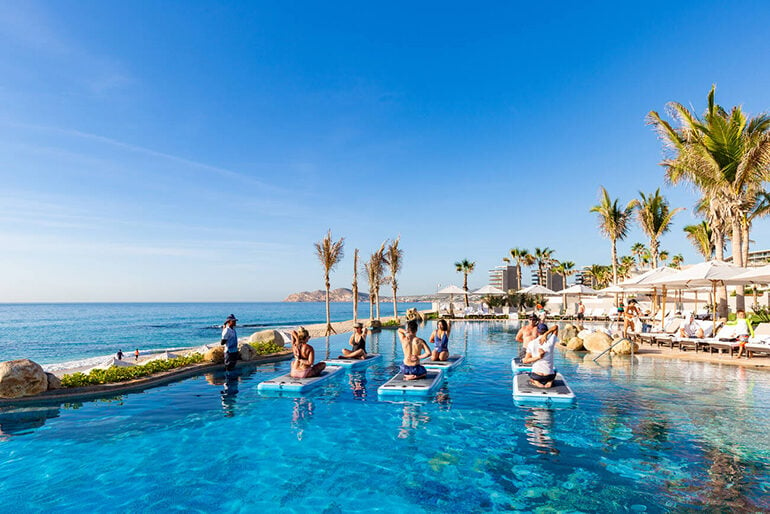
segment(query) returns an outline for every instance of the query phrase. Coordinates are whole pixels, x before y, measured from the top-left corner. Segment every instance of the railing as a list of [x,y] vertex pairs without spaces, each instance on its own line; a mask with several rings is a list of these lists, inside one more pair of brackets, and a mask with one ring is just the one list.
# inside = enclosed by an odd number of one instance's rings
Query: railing
[[600,358],[610,351],[616,346],[621,343],[625,341],[629,342],[631,346],[631,356],[633,359],[634,351],[634,347],[635,343],[630,339],[625,338],[621,338],[616,341],[608,348],[602,352],[596,357],[592,360],[595,362]]

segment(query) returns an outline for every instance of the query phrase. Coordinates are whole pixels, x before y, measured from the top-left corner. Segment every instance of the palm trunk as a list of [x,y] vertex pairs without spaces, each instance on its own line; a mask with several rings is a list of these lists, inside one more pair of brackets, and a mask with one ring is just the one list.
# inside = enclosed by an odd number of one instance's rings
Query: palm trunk
[[464,271],[464,284],[463,288],[466,294],[465,293],[464,298],[465,308],[469,307],[468,292],[467,279],[468,273]]
[[[726,319],[728,310],[727,305],[727,289],[725,285],[721,285],[716,291],[716,297],[714,300],[716,304],[714,307],[718,317]],[[713,224],[713,234],[715,245],[715,258],[719,261],[724,261],[724,234],[720,228]]]
[[654,269],[658,267],[659,248],[659,244],[657,239],[650,239],[650,250],[652,261],[652,268]]
[[[731,243],[733,259],[733,264],[740,267],[744,267],[742,243],[742,235],[741,224],[739,220],[734,220],[732,227],[732,238]],[[744,286],[739,284],[736,288],[736,311],[742,310],[745,311],[745,301]]]
[[612,269],[613,275],[613,285],[617,285],[617,259],[616,240],[613,238],[611,246]]
[[375,293],[375,298],[376,318],[378,320],[380,320],[380,299],[379,294],[380,284],[377,284],[377,287]]
[[516,290],[521,289],[522,287],[522,276],[521,267],[520,263],[517,263],[517,281],[518,281]]
[[327,336],[333,333],[336,333],[333,328],[330,321],[330,283],[328,273],[326,275],[325,288],[326,286],[326,322],[327,320],[326,334]]
[[750,222],[744,217],[742,221],[741,229],[742,239],[742,251],[744,266],[748,268],[749,262],[750,240],[749,238],[750,228]]
[[394,276],[392,279],[393,302],[394,315],[394,319],[398,322],[399,321],[398,317],[397,306],[397,284]]
[[354,270],[352,286],[353,302],[353,318],[355,324],[357,322],[358,314],[358,286],[357,275],[358,249],[355,249],[354,254]]
[[369,298],[370,308],[370,314],[369,318],[370,322],[374,320],[374,300],[375,296],[373,292],[373,290],[370,290]]

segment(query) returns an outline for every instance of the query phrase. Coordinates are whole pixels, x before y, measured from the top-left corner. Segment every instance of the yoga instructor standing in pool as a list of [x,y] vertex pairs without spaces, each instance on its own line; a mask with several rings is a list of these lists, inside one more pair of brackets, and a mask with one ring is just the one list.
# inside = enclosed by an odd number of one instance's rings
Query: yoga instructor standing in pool
[[221,345],[225,345],[224,363],[226,371],[230,371],[233,370],[238,359],[238,341],[235,327],[237,320],[233,314],[230,314],[227,318],[224,324],[221,339]]

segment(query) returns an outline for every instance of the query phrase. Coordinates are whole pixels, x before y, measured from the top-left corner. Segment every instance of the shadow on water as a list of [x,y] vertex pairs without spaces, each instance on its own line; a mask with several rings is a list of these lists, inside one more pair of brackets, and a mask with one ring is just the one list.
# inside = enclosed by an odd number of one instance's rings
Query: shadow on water
[[23,408],[0,408],[0,441],[9,439],[10,437],[28,434],[45,425],[46,420],[59,417],[61,410],[57,407],[25,407]]

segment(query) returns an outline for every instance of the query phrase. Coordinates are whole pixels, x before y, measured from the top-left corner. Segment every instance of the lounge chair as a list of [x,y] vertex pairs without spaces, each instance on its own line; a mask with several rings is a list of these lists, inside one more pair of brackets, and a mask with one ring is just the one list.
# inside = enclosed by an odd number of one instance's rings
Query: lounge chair
[[747,358],[751,358],[758,354],[765,355],[770,355],[770,323],[760,323],[754,330],[753,336],[749,338],[749,340],[745,347]]
[[637,333],[636,336],[637,340],[641,343],[646,342],[653,345],[661,346],[661,342],[667,342],[674,337],[680,327],[682,322],[682,318],[671,318],[664,321],[664,327],[662,331]]

